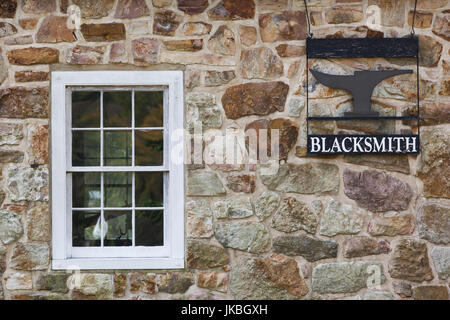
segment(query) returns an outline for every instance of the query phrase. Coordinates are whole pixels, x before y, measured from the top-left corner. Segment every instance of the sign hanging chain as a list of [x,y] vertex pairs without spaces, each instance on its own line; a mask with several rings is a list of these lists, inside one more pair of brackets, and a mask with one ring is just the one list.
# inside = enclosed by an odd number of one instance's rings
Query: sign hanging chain
[[[311,26],[310,19],[308,11],[308,9],[307,5],[306,0],[304,0],[304,2],[306,13],[307,22],[308,30],[307,34],[308,38],[312,38],[313,36],[313,34],[311,32]],[[417,3],[417,0],[416,1]]]
[[414,27],[415,23],[416,12],[417,4],[417,0],[415,0],[415,2],[413,14],[412,21],[411,36],[414,36],[415,35],[415,31]]

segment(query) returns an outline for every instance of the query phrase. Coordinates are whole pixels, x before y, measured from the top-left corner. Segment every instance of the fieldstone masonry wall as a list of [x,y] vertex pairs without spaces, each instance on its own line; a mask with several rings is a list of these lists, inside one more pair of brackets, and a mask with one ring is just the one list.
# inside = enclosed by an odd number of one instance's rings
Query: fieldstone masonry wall
[[[305,8],[300,0],[1,0],[0,8],[0,299],[226,299],[448,299],[450,268],[450,26],[450,4],[448,0],[419,0],[415,31],[420,38],[422,149],[421,156],[392,155],[307,157],[305,122],[305,39],[307,31]],[[68,285],[73,275],[51,270],[51,214],[49,210],[49,69],[51,65],[147,66],[160,63],[185,65],[185,75],[187,128],[195,121],[202,121],[204,129],[224,131],[229,128],[281,129],[281,167],[276,175],[262,175],[259,165],[189,165],[186,169],[186,245],[187,267],[182,271],[106,271],[82,272],[77,287]],[[319,38],[360,37],[401,37],[409,34],[414,0],[308,0],[314,36]],[[415,75],[402,75],[385,81],[374,90],[373,108],[386,115],[392,114],[400,103],[411,102],[402,112],[412,114],[416,95]],[[351,97],[345,92],[324,87],[310,79],[311,111],[316,115],[337,115],[349,109]],[[359,69],[401,68],[414,66],[414,62],[379,59],[332,59],[321,62],[321,69],[336,73],[347,73]],[[310,129],[315,133],[350,132],[391,132],[393,122],[330,122],[313,124]],[[81,28],[74,31],[66,27],[67,9],[70,4],[79,5],[82,15]],[[367,7],[377,5],[381,10],[379,30],[368,28]],[[371,276],[379,270],[379,287],[367,288]],[[397,124],[397,130],[417,130],[412,123]]]

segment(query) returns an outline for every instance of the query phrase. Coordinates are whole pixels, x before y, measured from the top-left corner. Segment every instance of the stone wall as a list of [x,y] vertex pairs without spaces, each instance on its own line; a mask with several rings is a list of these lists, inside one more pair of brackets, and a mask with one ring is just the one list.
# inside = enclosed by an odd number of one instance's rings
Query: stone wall
[[[415,25],[420,41],[422,141],[422,155],[306,157],[305,152],[305,53],[306,17],[302,0],[2,0],[0,4],[0,277],[0,299],[171,299],[272,298],[289,299],[448,299],[450,267],[450,71],[449,0],[419,0]],[[254,128],[281,129],[281,164],[279,173],[272,176],[262,175],[260,166],[187,165],[186,230],[187,268],[183,271],[106,271],[82,272],[77,287],[69,286],[72,274],[50,270],[51,244],[49,200],[49,71],[52,65],[90,65],[138,67],[165,63],[185,66],[186,110],[188,124],[195,120],[203,121],[203,129],[224,131],[228,128]],[[410,34],[413,1],[353,0],[308,0],[314,37],[401,37]],[[390,115],[401,104],[403,113],[414,113],[415,75],[403,75],[384,81],[374,92],[374,109]],[[318,115],[338,114],[348,108],[350,96],[345,92],[324,87],[310,80],[311,110]],[[322,67],[335,73],[346,73],[359,69],[400,68],[414,66],[414,62],[379,59],[336,59],[321,62]],[[394,123],[320,123],[311,126],[312,132],[385,132],[393,130]],[[73,3],[82,9],[81,29],[74,31],[66,27],[67,9]],[[367,27],[370,4],[380,7],[380,28]],[[396,130],[416,131],[412,123],[397,123]],[[374,276],[378,275],[379,287],[366,288]]]

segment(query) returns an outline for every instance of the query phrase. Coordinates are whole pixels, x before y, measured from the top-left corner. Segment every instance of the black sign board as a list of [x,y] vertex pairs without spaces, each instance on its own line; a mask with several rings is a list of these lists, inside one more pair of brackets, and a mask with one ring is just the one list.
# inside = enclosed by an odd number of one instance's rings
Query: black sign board
[[[339,154],[343,153],[352,154],[402,153],[415,154],[420,152],[419,132],[420,128],[419,97],[418,37],[408,37],[404,38],[368,38],[318,39],[306,38],[306,60],[307,75],[306,79],[307,121],[307,151],[309,155],[328,154]],[[356,71],[351,75],[336,75],[324,73],[313,69],[309,69],[308,59],[347,58],[375,58],[373,57],[394,58],[416,58],[417,88],[417,108],[418,112],[416,116],[380,116],[377,111],[371,110],[371,97],[373,90],[377,84],[388,78],[403,74],[411,74],[414,70],[390,70],[368,71]],[[417,120],[418,134],[382,134],[360,135],[317,135],[309,133],[309,121],[355,121],[362,121],[370,120],[374,121],[391,120]],[[353,110],[339,117],[313,117],[309,115],[308,78],[310,72],[319,83],[332,88],[347,90],[353,95]]]

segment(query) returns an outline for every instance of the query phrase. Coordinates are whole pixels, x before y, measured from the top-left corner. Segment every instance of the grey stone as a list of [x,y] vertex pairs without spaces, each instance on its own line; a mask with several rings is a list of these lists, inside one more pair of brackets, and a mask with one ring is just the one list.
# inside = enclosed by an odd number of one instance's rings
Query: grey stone
[[19,270],[44,270],[48,268],[49,261],[50,255],[49,251],[49,247],[47,243],[17,243],[13,250],[10,265],[11,268]]
[[277,172],[270,172],[270,174],[265,174],[260,168],[260,175],[262,183],[267,186],[270,190],[277,191],[305,194],[310,194],[337,193],[339,188],[339,171],[337,166],[333,164],[321,163],[307,163],[299,165],[291,164],[281,164]]
[[435,203],[426,203],[419,211],[417,219],[418,229],[420,237],[436,244],[446,244],[450,243],[450,207],[442,205]]
[[7,178],[7,186],[9,190],[12,201],[48,201],[48,170],[46,167],[42,167],[35,169],[29,167],[17,166],[13,166],[8,169]]
[[[0,144],[1,146],[6,145],[19,145],[21,141],[23,138],[23,127],[21,124],[9,123],[0,123]],[[1,71],[0,73],[0,84],[1,82]],[[1,60],[0,62],[0,70],[1,68]]]
[[450,276],[450,247],[434,247],[431,252],[431,256],[437,273],[439,278],[444,280],[449,278]]
[[280,236],[273,239],[273,250],[275,252],[291,256],[303,256],[306,260],[311,262],[323,259],[332,258],[336,258],[338,250],[338,243],[334,241],[324,240],[304,235],[297,236]]
[[224,187],[217,174],[213,172],[204,171],[200,170],[195,170],[193,171],[189,171],[188,175],[187,192],[187,196],[214,196],[223,195],[227,192]]
[[360,232],[362,228],[364,220],[363,216],[364,212],[359,209],[346,204],[341,203],[337,201],[332,201],[326,208],[322,216],[320,230],[320,234],[328,236],[334,236],[338,234],[356,234]]
[[22,235],[23,233],[23,229],[20,218],[21,217],[10,211],[4,210],[0,210],[0,241],[4,244],[8,244],[18,240]]
[[229,258],[226,250],[222,247],[215,245],[210,244],[206,242],[198,240],[189,240],[187,246],[187,263],[189,268],[200,269],[208,269],[218,267],[225,265],[229,263]]
[[222,116],[221,109],[216,102],[216,99],[214,95],[210,93],[200,92],[193,93],[189,93],[186,98],[187,111],[188,115],[188,125],[190,130],[193,130],[195,122],[200,122],[203,128],[203,130],[211,128],[220,128],[222,125]]
[[253,215],[253,211],[252,204],[250,198],[228,198],[228,199],[214,203],[213,208],[215,217],[220,219],[229,217],[230,218],[234,218],[236,219],[249,217]]
[[408,159],[408,155],[396,154],[377,154],[357,155],[353,155],[349,154],[344,156],[344,161],[354,164],[367,166],[386,170],[399,172],[407,174],[411,173]]
[[236,76],[234,71],[232,70],[229,70],[225,71],[207,71],[205,77],[205,86],[218,86],[226,84],[233,80]]
[[242,51],[241,58],[241,64],[242,74],[245,79],[275,79],[281,77],[283,74],[283,64],[280,58],[276,54],[274,51],[267,47],[261,47],[259,48],[254,48]]
[[229,222],[217,222],[215,229],[215,237],[223,246],[253,253],[261,253],[267,251],[270,244],[270,234],[264,224],[256,222],[246,221],[231,221]]
[[298,99],[291,99],[288,104],[288,115],[292,117],[299,117],[305,106],[305,104],[304,100]]
[[308,291],[307,285],[301,275],[297,263],[294,259],[286,258],[273,259],[267,258],[258,258],[241,256],[233,267],[230,280],[229,286],[232,293],[236,299],[271,300],[294,299],[298,299],[306,295]]
[[[384,283],[386,279],[383,272],[383,267],[380,262],[364,261],[356,261],[352,262],[335,262],[320,264],[313,269],[312,280],[312,288],[315,293],[344,293],[355,292],[372,285],[372,278],[380,283]],[[379,279],[375,278],[379,275]]]
[[300,230],[303,230],[309,233],[314,234],[317,228],[319,217],[310,209],[306,203],[298,201],[298,200],[292,197],[287,198],[283,199],[280,208],[272,218],[271,225],[274,229],[288,233]]
[[367,290],[363,297],[363,300],[393,300],[395,299],[392,293],[388,291],[376,290]]
[[274,192],[266,191],[257,197],[255,201],[255,213],[259,220],[263,221],[274,213],[279,208],[281,198],[278,194]]
[[36,289],[39,290],[46,290],[56,292],[60,292],[65,293],[68,291],[67,282],[68,278],[70,275],[66,273],[58,273],[52,274],[42,273],[44,274],[40,274],[36,282]]
[[209,202],[205,200],[194,200],[190,201],[186,204],[187,220],[187,233],[188,237],[197,238],[208,238],[213,235],[212,218],[212,211],[211,213]]
[[81,277],[78,279],[80,286],[73,291],[72,297],[83,299],[112,299],[113,295],[113,283],[112,274],[97,274],[89,273],[91,274],[72,275],[69,279],[70,283],[75,283],[76,279],[72,279],[75,277]]
[[[5,79],[6,79],[8,75],[8,71],[7,66],[5,63],[3,58],[1,56],[0,59],[0,84],[2,84]],[[0,133],[0,139],[3,135],[3,133],[1,130]]]

